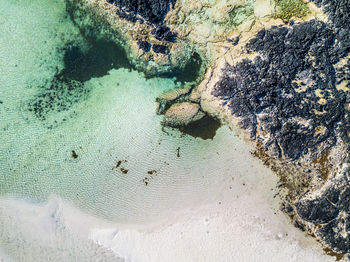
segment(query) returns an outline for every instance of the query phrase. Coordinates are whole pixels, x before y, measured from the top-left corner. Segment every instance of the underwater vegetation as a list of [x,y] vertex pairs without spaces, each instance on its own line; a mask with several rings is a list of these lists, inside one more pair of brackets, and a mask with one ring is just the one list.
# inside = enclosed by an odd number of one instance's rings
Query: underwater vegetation
[[[57,72],[53,77],[52,81],[41,87],[38,95],[29,104],[28,110],[33,112],[39,119],[45,121],[48,115],[69,110],[71,106],[88,97],[90,89],[84,86],[84,83],[95,77],[100,77],[104,76],[112,69],[124,68],[131,69],[132,67],[126,56],[125,50],[114,42],[107,40],[90,38],[87,43],[88,47],[84,49],[80,46],[68,44],[64,49],[63,64],[63,69]],[[49,127],[52,127],[53,123],[49,123]],[[66,117],[61,120],[66,122]]]

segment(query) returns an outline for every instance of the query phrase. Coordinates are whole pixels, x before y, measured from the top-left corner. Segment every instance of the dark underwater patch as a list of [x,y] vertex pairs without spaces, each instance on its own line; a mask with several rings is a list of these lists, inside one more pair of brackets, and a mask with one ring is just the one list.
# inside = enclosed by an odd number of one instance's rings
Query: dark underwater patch
[[[158,77],[169,78],[176,78],[176,81],[181,83],[198,81],[202,68],[202,66],[203,62],[201,56],[196,52],[194,52],[188,62],[184,67],[180,69],[178,68],[173,69],[171,72],[167,72],[162,74],[159,74]],[[145,77],[149,78],[149,75]]]
[[114,42],[102,39],[97,39],[92,42],[90,41],[91,46],[87,52],[83,52],[78,46],[70,46],[66,48],[63,60],[64,62],[64,69],[58,74],[64,79],[69,79],[84,82],[89,80],[94,77],[101,77],[107,74],[110,69],[127,68],[131,69],[132,67],[127,58],[125,51],[121,47],[114,43]]
[[[64,68],[55,74],[51,82],[44,86],[40,87],[40,92],[29,104],[29,111],[33,112],[38,119],[45,121],[50,114],[55,112],[57,113],[70,110],[69,109],[75,104],[87,98],[91,90],[83,84],[92,78],[105,76],[110,69],[127,68],[131,69],[132,67],[128,61],[125,51],[119,46],[112,41],[101,39],[95,39],[89,38],[89,48],[84,52],[79,46],[73,45],[68,45],[62,50],[64,54],[63,58]],[[50,122],[49,126],[54,125]],[[65,121],[65,117],[61,120]]]
[[174,73],[176,77],[177,80],[181,82],[189,82],[196,81],[200,74],[202,65],[202,60],[199,54],[195,52],[194,51],[191,58],[184,68],[185,69],[175,71]]
[[219,120],[210,116],[206,115],[202,119],[192,122],[184,127],[180,127],[179,130],[184,134],[189,135],[196,138],[201,138],[205,140],[214,138],[216,134],[216,132],[221,126],[221,124]]

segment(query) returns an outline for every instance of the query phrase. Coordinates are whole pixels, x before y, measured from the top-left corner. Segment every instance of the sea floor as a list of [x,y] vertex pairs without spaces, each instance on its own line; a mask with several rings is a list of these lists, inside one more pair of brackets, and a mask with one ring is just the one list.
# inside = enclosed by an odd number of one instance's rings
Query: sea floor
[[[7,261],[244,261],[333,261],[312,238],[306,236],[291,225],[285,215],[280,212],[276,176],[258,160],[252,157],[249,146],[225,126],[218,129],[215,138],[205,140],[185,135],[178,131],[162,128],[161,117],[155,114],[155,99],[160,93],[178,86],[173,78],[158,78],[146,79],[143,74],[124,67],[123,61],[104,70],[95,66],[99,74],[92,73],[94,59],[84,57],[95,47],[85,39],[70,20],[63,0],[0,1],[0,260]],[[79,73],[70,75],[65,72],[67,65]],[[80,62],[78,69],[69,61],[72,57]],[[103,59],[97,53],[96,60]]]

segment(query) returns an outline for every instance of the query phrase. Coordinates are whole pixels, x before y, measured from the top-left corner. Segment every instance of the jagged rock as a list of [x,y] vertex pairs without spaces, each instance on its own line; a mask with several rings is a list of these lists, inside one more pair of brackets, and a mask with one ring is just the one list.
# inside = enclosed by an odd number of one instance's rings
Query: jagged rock
[[[339,173],[336,178],[328,182],[322,188],[303,197],[296,203],[296,210],[299,217],[299,223],[305,224],[308,229],[313,228],[312,232],[324,244],[328,247],[339,253],[350,253],[350,222],[349,218],[350,214],[350,189],[349,185],[350,179],[350,163],[343,164],[343,168]],[[317,227],[313,227],[312,224],[318,225]]]
[[[246,46],[248,52],[259,52],[253,60],[245,59],[233,66],[227,65],[223,70],[223,76],[217,83],[213,94],[222,99],[229,108],[234,116],[240,119],[240,126],[248,131],[251,137],[263,145],[264,149],[277,157],[283,156],[292,160],[297,159],[306,154],[319,151],[320,144],[325,150],[335,145],[336,139],[336,126],[340,133],[340,139],[348,140],[347,133],[349,123],[348,112],[345,112],[346,94],[343,90],[338,90],[336,85],[337,73],[333,65],[343,57],[339,57],[338,47],[331,41],[337,34],[323,22],[312,20],[308,22],[296,23],[291,26],[275,26],[268,30],[261,30]],[[262,130],[269,134],[269,139],[265,139],[260,135]],[[324,132],[316,134],[315,131],[319,125],[323,127]],[[350,49],[350,45],[343,47],[344,52]]]
[[153,24],[159,24],[163,22],[166,14],[169,10],[170,6],[175,4],[176,0],[107,0],[108,3],[113,4],[119,7],[124,13],[128,13],[135,16],[139,15],[143,18],[149,22]]
[[144,51],[145,52],[149,52],[151,48],[151,44],[150,43],[146,41],[138,40],[137,43],[140,49]]
[[153,44],[152,47],[153,52],[161,54],[168,54],[169,52],[169,48],[166,46],[165,45]]

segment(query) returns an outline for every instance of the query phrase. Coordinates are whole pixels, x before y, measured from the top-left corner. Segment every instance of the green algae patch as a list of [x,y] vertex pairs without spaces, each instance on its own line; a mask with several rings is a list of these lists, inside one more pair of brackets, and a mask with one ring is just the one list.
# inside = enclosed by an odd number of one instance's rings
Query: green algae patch
[[283,20],[284,21],[288,21],[293,17],[299,18],[303,18],[304,17],[310,13],[310,11],[306,3],[301,0],[275,0],[276,6],[276,11],[275,18],[279,18]]
[[254,15],[254,7],[252,4],[248,3],[248,4],[241,6],[237,7],[233,9],[229,12],[229,24],[235,27],[239,26],[241,24],[249,17],[253,15]]

